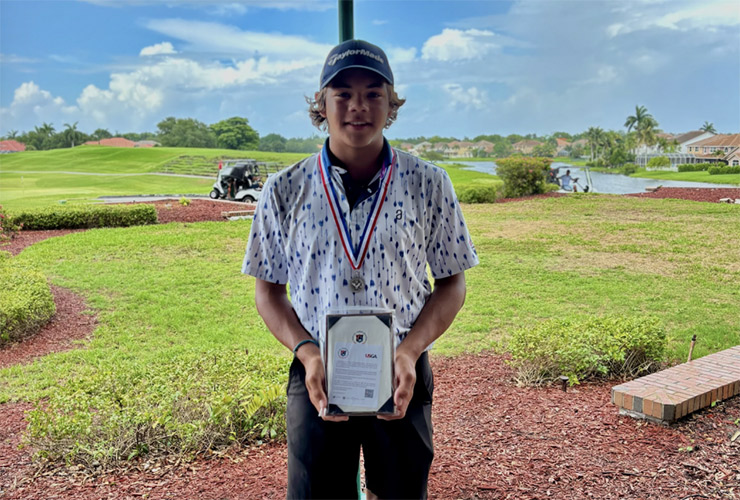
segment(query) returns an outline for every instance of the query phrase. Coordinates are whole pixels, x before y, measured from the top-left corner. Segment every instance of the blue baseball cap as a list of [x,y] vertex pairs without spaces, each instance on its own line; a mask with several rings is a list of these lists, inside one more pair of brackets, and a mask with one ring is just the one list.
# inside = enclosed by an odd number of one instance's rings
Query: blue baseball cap
[[331,50],[325,62],[320,79],[320,89],[325,88],[337,74],[346,69],[353,68],[363,68],[377,73],[385,79],[389,84],[393,85],[393,75],[387,57],[382,49],[365,41],[359,40],[348,40],[338,45]]

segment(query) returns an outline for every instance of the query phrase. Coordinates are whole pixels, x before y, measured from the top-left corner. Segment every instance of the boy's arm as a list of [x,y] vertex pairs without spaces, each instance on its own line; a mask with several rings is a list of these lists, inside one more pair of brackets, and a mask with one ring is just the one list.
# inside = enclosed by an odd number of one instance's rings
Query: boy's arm
[[435,280],[433,291],[426,303],[412,328],[396,350],[395,363],[396,390],[394,394],[394,400],[397,410],[396,414],[392,416],[379,416],[378,418],[389,420],[400,419],[404,417],[413,393],[416,380],[416,373],[415,366],[418,359],[428,346],[446,331],[463,305],[466,293],[465,276],[464,271],[452,276]]
[[[256,279],[255,298],[256,307],[268,328],[278,341],[291,350],[301,341],[312,338],[300,322],[288,298],[286,286]],[[307,343],[298,349],[296,356],[304,366],[306,374],[305,383],[311,401],[321,416],[326,406],[328,399],[324,390],[325,371],[318,346],[311,343]],[[346,420],[348,417],[321,417],[325,420],[337,421]]]

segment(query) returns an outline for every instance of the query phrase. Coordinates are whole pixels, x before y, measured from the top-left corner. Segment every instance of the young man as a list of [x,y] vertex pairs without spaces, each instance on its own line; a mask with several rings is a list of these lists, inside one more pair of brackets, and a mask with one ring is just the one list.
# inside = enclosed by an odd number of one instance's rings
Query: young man
[[[320,152],[267,179],[254,219],[242,271],[255,277],[257,309],[274,336],[294,353],[288,388],[288,498],[356,498],[359,454],[363,449],[368,496],[384,498],[425,498],[429,470],[433,456],[431,416],[432,376],[426,351],[449,326],[465,300],[465,270],[479,263],[447,173],[438,167],[390,147],[382,134],[404,102],[393,90],[393,76],[384,51],[364,41],[352,40],[333,48],[326,60],[317,92],[309,110],[314,125],[328,128],[329,137]],[[394,310],[396,413],[389,416],[334,417],[326,415],[325,371],[319,348],[326,311],[357,306]],[[427,278],[427,264],[434,278],[434,289]],[[290,300],[285,286],[290,284]]]

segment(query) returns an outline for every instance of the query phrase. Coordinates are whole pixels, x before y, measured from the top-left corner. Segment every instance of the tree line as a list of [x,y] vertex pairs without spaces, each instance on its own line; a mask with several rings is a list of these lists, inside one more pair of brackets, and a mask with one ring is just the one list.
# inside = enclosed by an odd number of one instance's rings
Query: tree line
[[153,140],[167,147],[218,148],[223,149],[310,153],[315,152],[324,139],[317,135],[306,138],[286,138],[278,134],[273,133],[260,137],[257,131],[250,126],[247,117],[234,117],[209,125],[192,118],[182,118],[168,117],[157,124],[157,132],[138,133],[134,132],[112,134],[108,129],[100,128],[89,134],[79,130],[76,122],[72,124],[65,123],[63,130],[57,130],[52,123],[43,123],[32,130],[20,133],[12,129],[2,140],[15,140],[26,145],[26,150],[45,150],[74,147],[89,141],[97,141],[114,137],[121,137],[134,141]]
[[[464,137],[465,142],[487,141],[495,145],[489,154],[481,149],[474,150],[475,156],[501,158],[521,154],[514,151],[513,145],[524,140],[534,140],[541,143],[533,148],[529,156],[552,157],[557,154],[557,139],[564,139],[571,143],[564,152],[573,159],[587,157],[594,166],[619,167],[635,160],[636,150],[641,146],[659,145],[662,151],[668,153],[676,151],[678,144],[662,135],[657,121],[644,106],[637,105],[634,113],[626,118],[624,131],[603,130],[599,127],[590,127],[585,131],[575,135],[560,130],[546,136],[512,134],[505,136],[497,134],[483,134],[472,138]],[[250,125],[246,117],[234,117],[209,125],[192,118],[167,117],[157,124],[157,132],[114,134],[133,141],[152,140],[168,147],[187,147],[307,153],[316,152],[324,140],[320,135],[313,135],[308,138],[287,138],[274,132],[261,137]],[[76,123],[64,123],[64,129],[57,131],[53,124],[45,123],[21,134],[12,130],[2,139],[13,139],[26,144],[27,150],[43,150],[74,147],[88,141],[97,141],[115,136],[106,129],[99,128],[90,135],[78,130]],[[421,136],[390,141],[393,146],[398,147],[403,143],[418,144],[422,142],[438,143],[458,141],[455,137],[435,136],[428,137]],[[432,160],[445,159],[440,153],[429,151],[424,154]],[[700,130],[716,133],[713,124],[705,121]],[[586,146],[572,144],[580,139],[586,139]]]

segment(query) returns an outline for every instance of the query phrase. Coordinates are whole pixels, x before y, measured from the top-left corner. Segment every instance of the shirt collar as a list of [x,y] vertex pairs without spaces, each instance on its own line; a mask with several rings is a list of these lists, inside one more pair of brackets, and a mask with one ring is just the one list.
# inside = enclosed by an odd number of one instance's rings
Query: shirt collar
[[[321,156],[322,164],[327,166],[331,166],[334,171],[341,175],[347,174],[348,170],[342,166],[336,165],[331,162],[331,158],[329,154],[329,138],[327,138],[320,152]],[[393,152],[391,147],[386,138],[383,136],[383,164],[388,165],[393,161]],[[376,181],[383,169],[380,168],[369,184]]]

